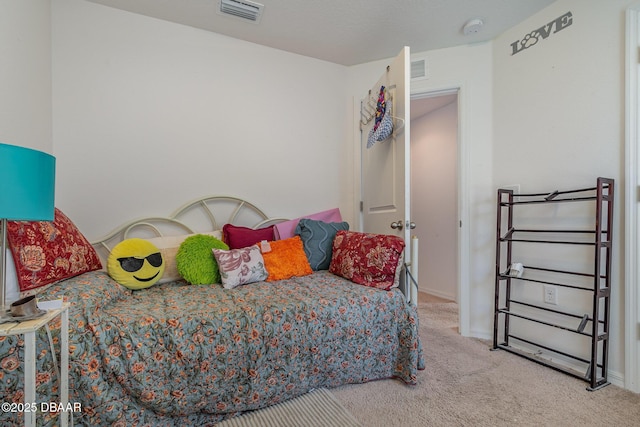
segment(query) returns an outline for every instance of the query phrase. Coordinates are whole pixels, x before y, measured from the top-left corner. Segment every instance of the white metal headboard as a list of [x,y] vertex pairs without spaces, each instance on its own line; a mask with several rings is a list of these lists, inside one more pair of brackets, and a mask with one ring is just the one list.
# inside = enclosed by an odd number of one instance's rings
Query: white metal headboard
[[140,218],[126,222],[92,243],[101,257],[105,260],[114,245],[125,239],[135,237],[145,238],[197,233],[221,230],[226,223],[254,228],[259,228],[287,220],[283,218],[270,218],[261,210],[251,203],[237,197],[225,196],[205,196],[183,205],[167,217],[157,216]]

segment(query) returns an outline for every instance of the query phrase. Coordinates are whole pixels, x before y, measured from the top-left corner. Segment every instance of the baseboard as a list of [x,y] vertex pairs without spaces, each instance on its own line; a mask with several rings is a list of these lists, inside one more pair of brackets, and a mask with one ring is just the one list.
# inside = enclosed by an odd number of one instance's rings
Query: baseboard
[[441,298],[453,301],[457,301],[456,295],[452,295],[448,293],[443,292],[433,289],[428,288],[424,288],[420,287],[419,292],[420,292],[432,295]]

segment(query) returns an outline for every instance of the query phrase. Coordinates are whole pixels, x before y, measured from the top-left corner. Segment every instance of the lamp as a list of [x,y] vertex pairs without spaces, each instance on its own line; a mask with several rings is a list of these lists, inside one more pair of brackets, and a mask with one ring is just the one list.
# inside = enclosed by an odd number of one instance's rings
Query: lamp
[[45,220],[49,221],[54,220],[55,158],[48,154],[32,149],[0,143],[0,215],[1,225],[0,234],[1,242],[0,309],[4,310],[6,301],[6,261],[7,239],[7,220],[23,220],[28,221]]

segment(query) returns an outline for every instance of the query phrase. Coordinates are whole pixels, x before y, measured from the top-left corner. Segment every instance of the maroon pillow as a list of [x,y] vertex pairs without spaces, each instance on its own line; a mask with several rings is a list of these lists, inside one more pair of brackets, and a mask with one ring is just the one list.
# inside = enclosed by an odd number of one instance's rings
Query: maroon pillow
[[337,233],[333,243],[332,256],[329,272],[345,278],[357,284],[388,290],[399,285],[399,276],[402,265],[405,242],[399,237],[390,235],[372,234],[342,230]]
[[237,226],[230,224],[225,224],[222,229],[224,242],[229,246],[229,249],[239,249],[253,245],[263,240],[272,241],[274,240],[274,226],[257,229],[252,229],[247,227]]
[[85,237],[67,216],[56,207],[54,221],[8,221],[7,225],[9,246],[12,252],[17,274],[18,281],[21,292],[33,291],[43,286],[87,272],[102,268],[100,260],[95,250]]

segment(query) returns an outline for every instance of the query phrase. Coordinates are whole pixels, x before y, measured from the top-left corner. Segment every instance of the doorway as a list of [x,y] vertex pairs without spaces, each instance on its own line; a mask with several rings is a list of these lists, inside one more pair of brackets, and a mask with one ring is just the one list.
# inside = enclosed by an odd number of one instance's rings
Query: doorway
[[419,238],[418,263],[418,280],[420,291],[436,298],[458,302],[458,176],[458,94],[456,90],[448,93],[435,95],[423,94],[412,96],[410,105],[411,147],[411,217],[417,226],[412,233]]

